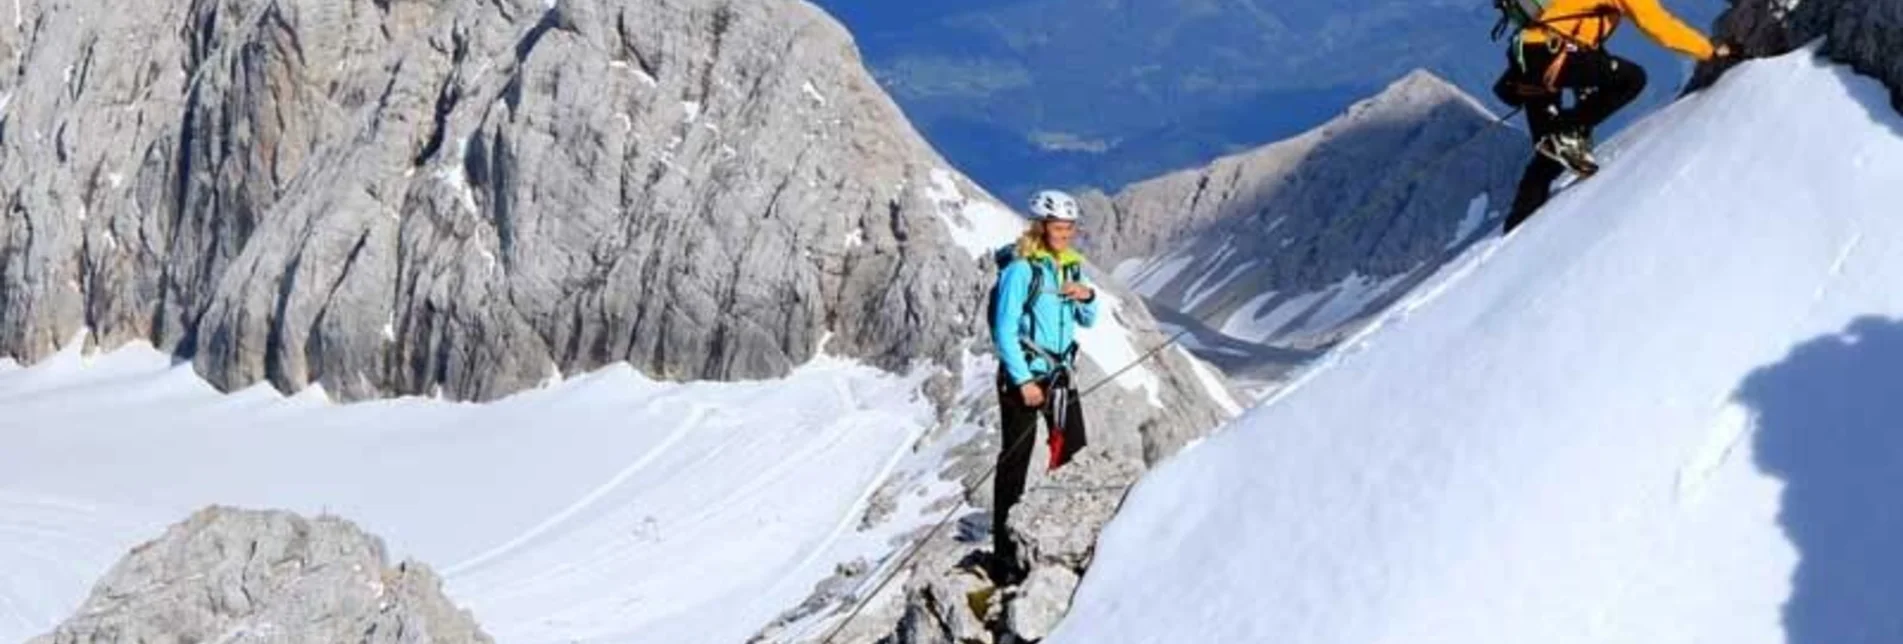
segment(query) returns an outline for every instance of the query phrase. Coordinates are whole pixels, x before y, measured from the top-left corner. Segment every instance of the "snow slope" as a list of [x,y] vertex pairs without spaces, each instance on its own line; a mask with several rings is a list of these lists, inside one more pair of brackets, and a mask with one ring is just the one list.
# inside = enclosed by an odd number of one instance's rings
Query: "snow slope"
[[952,170],[941,168],[931,171],[932,184],[926,191],[927,196],[933,203],[941,220],[945,223],[957,244],[971,253],[974,259],[989,257],[993,251],[1021,235],[1026,227],[1025,220],[1014,212],[983,196],[972,198],[966,196],[959,185],[957,176]]
[[1107,532],[1071,615],[1050,642],[1548,643],[1616,642],[1836,644],[1903,641],[1903,397],[1903,126],[1880,85],[1802,52],[1743,65],[1714,87],[1645,121],[1621,137],[1603,174],[1565,193],[1511,240],[1478,248],[1307,377],[1143,481]]
[[906,461],[913,441],[934,419],[933,405],[916,395],[921,382],[822,357],[781,382],[664,384],[646,380],[624,366],[483,406],[403,399],[341,407],[312,394],[287,399],[263,388],[223,396],[151,349],[129,349],[91,360],[68,354],[29,369],[0,372],[0,641],[15,642],[45,632],[74,609],[99,577],[131,547],[210,503],[336,513],[385,538],[395,556],[421,558],[446,575],[449,593],[501,642],[741,642],[802,598],[841,561],[885,554],[889,539],[920,521],[900,515],[885,529],[857,532],[868,494]]

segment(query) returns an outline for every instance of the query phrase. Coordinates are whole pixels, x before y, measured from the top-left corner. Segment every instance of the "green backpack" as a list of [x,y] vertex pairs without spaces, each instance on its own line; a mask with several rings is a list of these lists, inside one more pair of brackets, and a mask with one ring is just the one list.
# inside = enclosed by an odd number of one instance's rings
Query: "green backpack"
[[1502,15],[1492,31],[1492,38],[1497,41],[1510,32],[1517,33],[1540,23],[1539,18],[1546,8],[1540,0],[1494,0],[1494,6]]

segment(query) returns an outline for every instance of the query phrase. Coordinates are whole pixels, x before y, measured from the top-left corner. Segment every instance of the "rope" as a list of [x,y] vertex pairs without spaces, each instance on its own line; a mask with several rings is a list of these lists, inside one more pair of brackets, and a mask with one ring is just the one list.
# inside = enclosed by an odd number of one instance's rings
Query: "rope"
[[[831,644],[902,572],[910,570],[926,545],[938,537],[954,520],[965,504],[953,504],[925,535],[908,546],[908,551],[869,592],[862,594],[842,620],[829,629],[821,640],[822,644]],[[1175,345],[1190,332],[1183,329],[1118,370],[1106,376],[1079,394],[1079,400],[1086,398],[1132,370],[1160,354],[1164,350]],[[972,486],[966,488],[965,493],[969,494],[990,481],[997,474],[1000,464],[995,461]],[[1028,432],[1009,448],[1014,450],[1022,447],[1038,433]],[[1000,406],[994,402],[985,409],[986,414],[997,410]]]

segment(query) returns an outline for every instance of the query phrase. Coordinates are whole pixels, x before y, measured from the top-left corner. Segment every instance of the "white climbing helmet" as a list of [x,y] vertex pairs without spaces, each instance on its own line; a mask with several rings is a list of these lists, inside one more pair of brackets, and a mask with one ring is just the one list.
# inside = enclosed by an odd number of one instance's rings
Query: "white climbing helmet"
[[1030,205],[1030,211],[1034,219],[1076,222],[1080,218],[1080,209],[1075,199],[1065,192],[1053,190],[1046,190],[1038,192],[1032,199]]

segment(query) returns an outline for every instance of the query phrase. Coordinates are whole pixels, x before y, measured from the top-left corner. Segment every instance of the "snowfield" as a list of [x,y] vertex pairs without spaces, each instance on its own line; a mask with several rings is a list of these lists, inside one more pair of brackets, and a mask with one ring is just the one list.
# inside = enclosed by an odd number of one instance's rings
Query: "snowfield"
[[1564,194],[1510,240],[1481,244],[1303,380],[1146,478],[1102,538],[1097,559],[1053,643],[1297,642],[1305,644],[1593,642],[1854,644],[1903,642],[1903,340],[1903,124],[1879,84],[1800,52],[1744,65],[1714,87],[1644,121],[1612,146],[1604,172]]
[[858,532],[870,491],[907,462],[914,439],[934,421],[934,406],[917,395],[921,381],[823,357],[781,381],[731,384],[651,382],[623,366],[487,405],[402,400],[339,406],[315,392],[287,399],[264,387],[224,396],[150,348],[134,348],[87,360],[71,352],[32,368],[0,367],[0,639],[14,643],[46,632],[75,609],[97,579],[130,548],[208,503],[338,514],[384,538],[394,557],[415,557],[445,573],[448,593],[501,642],[741,642],[806,597],[841,561],[885,555],[889,540],[919,521],[902,513],[888,527]]

